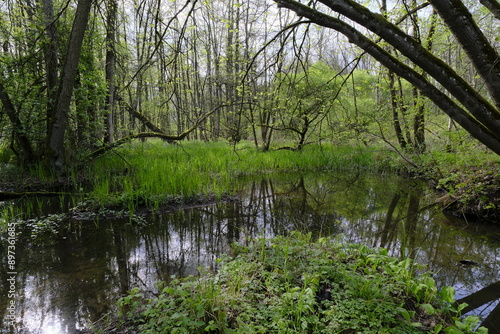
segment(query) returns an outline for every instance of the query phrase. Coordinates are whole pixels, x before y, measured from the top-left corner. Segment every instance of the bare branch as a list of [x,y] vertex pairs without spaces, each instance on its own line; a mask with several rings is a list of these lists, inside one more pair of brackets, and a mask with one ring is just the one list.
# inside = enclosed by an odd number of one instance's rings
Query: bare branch
[[159,138],[170,142],[183,140],[185,138],[192,132],[197,129],[200,124],[208,117],[221,108],[228,105],[221,105],[217,107],[206,113],[196,120],[193,126],[178,135],[170,135],[160,132],[143,132],[129,135],[114,142],[109,144],[104,145],[98,149],[89,154],[87,158],[92,159],[102,155],[109,151],[114,149],[135,139],[146,138]]

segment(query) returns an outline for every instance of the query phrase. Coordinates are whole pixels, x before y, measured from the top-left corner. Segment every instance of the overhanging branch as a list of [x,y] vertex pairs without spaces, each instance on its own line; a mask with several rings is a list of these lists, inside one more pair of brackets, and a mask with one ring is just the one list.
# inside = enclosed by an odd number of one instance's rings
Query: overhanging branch
[[[500,155],[500,137],[493,131],[494,125],[485,121],[491,121],[490,117],[484,117],[484,109],[487,109],[488,103],[482,104],[484,98],[477,98],[477,92],[473,92],[466,90],[467,97],[461,99],[471,112],[475,110],[474,118],[465,110],[454,101],[415,70],[397,59],[352,26],[341,20],[320,12],[299,2],[292,0],[275,0],[279,7],[284,7],[294,11],[299,15],[307,18],[319,25],[336,30],[345,35],[351,43],[355,44],[373,57],[383,65],[409,82],[416,87],[427,97],[465,129],[474,137],[480,141],[493,151]],[[426,57],[436,58],[429,55],[428,51],[420,47],[425,55],[420,61],[429,61]],[[444,64],[440,68],[441,72],[452,71],[449,67]],[[451,80],[458,84],[460,91],[462,87],[460,80]],[[475,101],[475,106],[471,106],[471,101]],[[364,14],[371,13],[365,9]],[[399,42],[403,43],[407,39],[403,39]],[[497,112],[492,106],[492,112]],[[435,62],[433,66],[439,66]],[[377,20],[382,20],[378,16]],[[477,121],[481,119],[485,122]],[[408,42],[414,45],[412,41]],[[428,73],[432,75],[436,73]]]

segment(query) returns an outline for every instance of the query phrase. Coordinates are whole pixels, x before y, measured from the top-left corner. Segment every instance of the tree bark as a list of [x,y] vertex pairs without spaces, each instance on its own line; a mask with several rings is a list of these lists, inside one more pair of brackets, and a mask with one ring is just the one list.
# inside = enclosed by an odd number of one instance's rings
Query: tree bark
[[59,85],[56,104],[56,108],[52,125],[49,137],[49,147],[51,151],[50,162],[51,167],[60,172],[66,163],[65,158],[65,135],[72,95],[79,63],[83,40],[88,21],[92,0],[79,0],[78,3],[66,54],[65,61]]
[[116,28],[117,10],[118,4],[116,0],[108,0],[107,7],[107,16],[106,39],[106,49],[105,72],[106,80],[108,87],[106,111],[105,124],[105,128],[106,132],[104,141],[107,143],[112,143],[114,138],[114,120],[115,92],[115,65],[116,59],[115,42],[116,38],[115,37]]
[[496,49],[492,46],[474,20],[471,14],[465,6],[460,0],[430,0],[430,2],[440,15],[466,52],[478,72],[485,82],[498,109],[500,110],[500,56]]

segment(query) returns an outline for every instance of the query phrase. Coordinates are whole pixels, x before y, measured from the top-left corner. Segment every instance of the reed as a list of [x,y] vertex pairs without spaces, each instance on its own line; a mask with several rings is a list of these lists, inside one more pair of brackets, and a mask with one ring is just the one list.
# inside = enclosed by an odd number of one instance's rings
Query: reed
[[245,141],[234,146],[223,142],[211,142],[189,141],[178,144],[169,144],[155,139],[142,143],[133,143],[97,160],[92,171],[92,195],[101,205],[120,204],[129,207],[131,201],[136,205],[145,205],[156,209],[163,203],[171,201],[188,200],[199,197],[208,198],[219,198],[225,194],[231,193],[235,179],[242,176],[272,173],[348,170],[381,170],[377,161],[375,152],[363,148],[341,147],[325,144],[309,144],[302,151],[284,150],[260,151]]

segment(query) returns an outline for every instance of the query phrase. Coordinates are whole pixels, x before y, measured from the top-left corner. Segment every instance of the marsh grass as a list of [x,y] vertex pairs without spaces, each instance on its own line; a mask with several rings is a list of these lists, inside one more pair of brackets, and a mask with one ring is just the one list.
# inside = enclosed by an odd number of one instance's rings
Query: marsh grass
[[267,173],[281,173],[294,172],[355,170],[378,171],[390,168],[381,157],[380,151],[349,147],[338,147],[326,144],[307,145],[302,151],[282,150],[260,151],[247,142],[243,142],[235,146],[222,142],[211,142],[189,141],[176,144],[169,144],[162,141],[153,140],[145,142],[130,144],[97,160],[91,173],[91,195],[101,205],[120,205],[129,206],[145,205],[151,208],[157,208],[167,202],[191,200],[197,198],[206,198],[219,199],[225,195],[230,195],[235,179],[239,177]]

